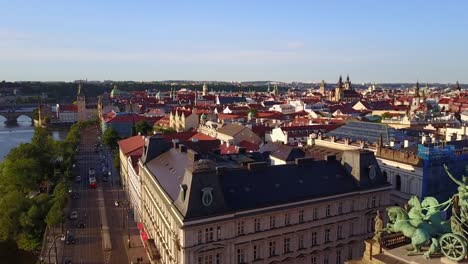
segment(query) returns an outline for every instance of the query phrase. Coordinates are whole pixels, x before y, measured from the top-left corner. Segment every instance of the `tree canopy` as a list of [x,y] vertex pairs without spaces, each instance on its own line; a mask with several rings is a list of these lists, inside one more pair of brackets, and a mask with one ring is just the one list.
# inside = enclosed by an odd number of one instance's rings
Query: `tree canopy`
[[116,130],[111,127],[110,127],[105,130],[105,131],[102,138],[103,143],[114,149],[117,147],[117,141],[120,139],[118,134],[117,134]]
[[148,122],[144,120],[141,120],[135,124],[135,129],[137,133],[141,133],[143,135],[147,135],[148,133],[148,132],[152,131],[152,127]]

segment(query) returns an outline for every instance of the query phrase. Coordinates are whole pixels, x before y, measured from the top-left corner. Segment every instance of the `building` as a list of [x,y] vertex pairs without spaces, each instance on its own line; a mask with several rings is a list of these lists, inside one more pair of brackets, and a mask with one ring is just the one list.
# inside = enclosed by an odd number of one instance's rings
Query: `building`
[[296,160],[294,164],[270,166],[265,162],[253,162],[251,153],[209,158],[189,149],[184,145],[175,143],[171,146],[160,137],[154,136],[146,141],[144,154],[138,163],[142,184],[142,220],[139,224],[140,232],[153,260],[162,263],[250,263],[255,261],[259,263],[339,263],[362,256],[364,249],[363,241],[372,235],[372,221],[376,210],[387,206],[390,187],[383,177],[372,153],[364,151],[349,152],[341,163],[331,156],[327,160],[317,161],[305,158]]
[[170,123],[170,127],[174,129],[179,132],[183,131],[187,131],[198,127],[199,121],[199,115],[190,110],[179,109],[175,109],[177,110],[171,112],[169,118]]
[[231,123],[221,127],[221,128],[217,129],[215,137],[221,141],[221,142],[225,142],[236,145],[243,141],[253,143],[259,145],[262,141],[260,137],[258,136],[249,128],[240,124],[235,123]]
[[144,136],[139,135],[118,141],[119,148],[120,168],[120,175],[122,184],[128,198],[129,203],[129,207],[133,214],[134,221],[138,222],[141,221],[141,180],[139,173],[138,161],[143,154],[145,140]]
[[82,86],[82,83],[79,83],[78,88],[77,98],[76,102],[78,117],[77,121],[86,121],[94,119],[98,118],[98,114],[97,101],[95,102],[91,100],[85,94],[84,90]]
[[331,101],[338,102],[355,102],[360,100],[361,96],[352,86],[350,79],[348,74],[346,83],[343,83],[341,75],[340,76],[336,88],[329,93],[329,98],[327,98]]
[[56,107],[56,117],[60,123],[73,123],[77,122],[78,118],[78,109],[77,105],[63,105],[57,104]]

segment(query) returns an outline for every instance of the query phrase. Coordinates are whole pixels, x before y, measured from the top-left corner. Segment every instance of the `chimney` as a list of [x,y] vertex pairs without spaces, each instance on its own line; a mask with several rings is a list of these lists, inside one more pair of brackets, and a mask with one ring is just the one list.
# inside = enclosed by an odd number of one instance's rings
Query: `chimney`
[[187,147],[183,144],[179,144],[179,151],[182,153],[186,153],[187,151]]
[[[195,151],[191,149],[190,149],[188,150],[187,151],[187,158],[191,161],[193,162],[199,160],[200,158],[200,154],[199,154]],[[182,144],[181,146],[183,146]]]
[[344,145],[349,145],[350,141],[350,139],[349,138],[345,138],[344,143],[346,144]]
[[192,138],[192,142],[198,142],[199,141],[198,138]]
[[141,136],[141,132],[138,132],[138,135]]

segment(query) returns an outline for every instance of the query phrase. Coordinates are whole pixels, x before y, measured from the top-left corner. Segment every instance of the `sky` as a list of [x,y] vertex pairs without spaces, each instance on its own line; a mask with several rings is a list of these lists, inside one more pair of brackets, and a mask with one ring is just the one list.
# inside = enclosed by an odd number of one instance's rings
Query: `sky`
[[0,0],[0,80],[70,81],[79,79],[98,80],[129,80],[140,81],[187,80],[248,81],[259,80],[316,82],[322,80],[336,82],[339,76],[349,74],[352,82],[428,82],[453,83],[457,80],[468,84],[468,1],[396,0],[386,1],[364,0],[283,1],[241,0],[232,1],[126,0],[73,0],[68,1],[30,0]]

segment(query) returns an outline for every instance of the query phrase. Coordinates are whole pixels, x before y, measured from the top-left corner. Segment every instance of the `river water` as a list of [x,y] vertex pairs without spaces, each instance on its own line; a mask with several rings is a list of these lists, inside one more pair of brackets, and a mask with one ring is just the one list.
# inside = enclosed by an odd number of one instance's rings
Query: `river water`
[[[30,141],[34,133],[34,126],[29,117],[19,116],[17,124],[4,124],[5,119],[2,117],[0,117],[0,160],[1,162],[11,149],[17,146],[21,143],[26,143]],[[67,130],[51,130],[53,140],[61,140],[65,139],[67,134]]]
[[[19,116],[17,124],[4,124],[5,119],[0,116],[0,163],[11,149],[17,146],[21,143],[29,143],[34,133],[34,128],[31,118],[24,116]],[[0,263],[34,264],[38,257],[31,253],[18,250],[13,243],[0,242]],[[67,130],[63,129],[64,130],[51,130],[53,140],[62,140],[66,138]]]

